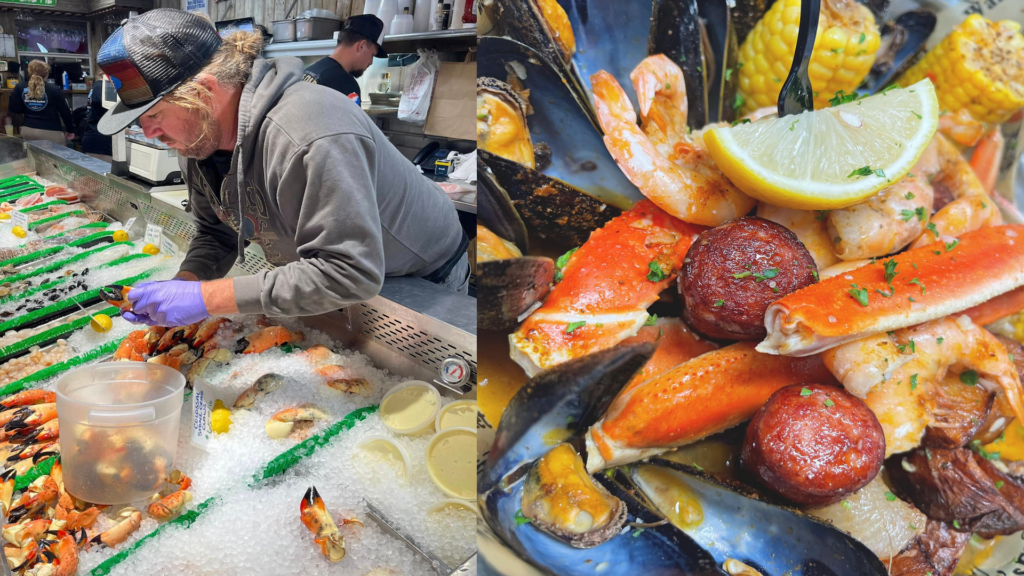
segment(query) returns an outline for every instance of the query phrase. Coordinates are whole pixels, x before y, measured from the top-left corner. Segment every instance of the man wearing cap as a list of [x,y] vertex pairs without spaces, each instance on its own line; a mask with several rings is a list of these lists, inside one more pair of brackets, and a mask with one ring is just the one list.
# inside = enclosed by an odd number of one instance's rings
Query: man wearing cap
[[374,57],[387,59],[387,52],[379,45],[383,35],[383,22],[374,15],[359,15],[349,19],[338,37],[338,45],[331,55],[316,62],[307,68],[303,77],[304,81],[326,86],[344,94],[357,103],[361,105],[361,93],[357,80],[372,63]]
[[[208,22],[195,14],[175,9],[157,9],[128,20],[102,45],[96,61],[118,91],[120,103],[99,121],[98,131],[113,135],[137,120],[147,137],[156,138],[178,151],[189,192],[189,205],[197,230],[175,280],[141,284],[128,294],[134,309],[124,315],[129,321],[168,326],[189,325],[210,315],[244,313],[293,316],[320,314],[374,297],[386,276],[413,275],[463,293],[468,287],[467,239],[452,204],[441,189],[421,175],[351,100],[334,90],[302,81],[303,66],[297,58],[262,59],[262,36],[240,31],[222,40]],[[243,262],[246,243],[256,242],[275,269],[229,279],[223,278],[237,260]]]

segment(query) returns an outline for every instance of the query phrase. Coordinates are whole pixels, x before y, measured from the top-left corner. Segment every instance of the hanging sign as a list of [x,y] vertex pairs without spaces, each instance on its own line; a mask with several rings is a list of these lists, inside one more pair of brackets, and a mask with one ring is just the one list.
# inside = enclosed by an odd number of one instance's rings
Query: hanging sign
[[0,0],[0,3],[17,4],[27,5],[42,6],[56,6],[56,0]]
[[[209,15],[209,0],[185,0],[185,10],[192,12],[201,13]],[[0,0],[1,2],[6,0]]]

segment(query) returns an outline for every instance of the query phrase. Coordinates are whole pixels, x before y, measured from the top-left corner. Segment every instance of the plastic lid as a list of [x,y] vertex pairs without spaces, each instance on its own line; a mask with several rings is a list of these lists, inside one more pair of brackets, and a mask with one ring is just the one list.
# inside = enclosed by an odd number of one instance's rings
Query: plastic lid
[[456,427],[441,431],[432,438],[427,449],[427,465],[429,475],[434,483],[446,494],[454,498],[468,500],[476,497],[476,482],[477,436],[476,429]]
[[438,412],[435,422],[435,427],[438,432],[448,428],[457,427],[461,427],[476,428],[476,422],[479,408],[475,400],[458,400],[442,406]]
[[411,469],[411,463],[407,452],[402,446],[390,438],[383,436],[376,435],[367,437],[362,440],[357,444],[357,448],[361,449],[365,453],[388,459],[392,461],[399,467],[403,479],[407,478],[408,474]]
[[429,513],[436,513],[451,508],[470,511],[475,514],[477,510],[475,503],[471,501],[456,499],[445,499],[431,506],[427,511]]

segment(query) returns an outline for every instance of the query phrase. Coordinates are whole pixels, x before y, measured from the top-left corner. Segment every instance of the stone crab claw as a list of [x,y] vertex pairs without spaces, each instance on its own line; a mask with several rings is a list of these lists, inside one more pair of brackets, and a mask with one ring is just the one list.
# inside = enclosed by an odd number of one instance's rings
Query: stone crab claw
[[322,553],[330,562],[339,562],[345,557],[346,552],[344,539],[326,507],[315,486],[311,486],[306,492],[300,504],[300,518],[304,526],[314,534],[314,540],[320,547]]
[[127,300],[127,295],[131,287],[119,285],[109,285],[99,288],[99,297],[109,304],[119,307],[123,311],[131,310],[132,304]]

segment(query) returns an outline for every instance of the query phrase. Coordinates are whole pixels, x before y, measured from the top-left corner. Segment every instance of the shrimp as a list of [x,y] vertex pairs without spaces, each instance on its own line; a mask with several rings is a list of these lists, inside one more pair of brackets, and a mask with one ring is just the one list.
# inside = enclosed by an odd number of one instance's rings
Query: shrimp
[[999,128],[995,127],[983,137],[975,148],[970,161],[970,165],[978,177],[984,190],[990,195],[994,189],[999,172],[999,167],[1002,162],[1003,154],[1005,147],[1005,140]]
[[[687,124],[688,104],[684,79],[681,69],[663,55],[654,55],[643,60],[630,74],[639,102],[643,130],[654,143],[659,144],[664,142],[670,144],[684,140],[689,131]],[[658,133],[668,139],[661,141],[656,140]]]
[[833,237],[829,235],[828,228],[826,223],[827,211],[817,211],[803,210],[779,207],[762,202],[758,205],[757,216],[781,224],[794,233],[807,249],[814,260],[818,270],[823,270],[837,264],[840,260],[833,251]]
[[894,371],[900,368],[912,358],[902,354],[887,334],[883,333],[844,344],[823,352],[821,357],[825,365],[850,393],[862,399],[876,386],[888,380]]
[[957,113],[948,113],[940,114],[938,120],[938,131],[963,146],[975,146],[982,137],[984,130],[984,124],[974,119],[965,107]]
[[911,246],[915,248],[927,245],[940,239],[948,242],[966,232],[989,226],[996,226],[1003,223],[1001,215],[995,202],[990,197],[974,195],[957,199],[943,207],[934,217],[934,230],[929,230],[919,236]]
[[924,230],[932,210],[933,190],[926,182],[914,175],[909,175],[893,185],[886,188],[864,201],[849,207],[830,211],[828,215],[828,235],[833,239],[832,248],[837,257],[844,260],[855,260],[883,256],[898,251],[920,236]]
[[[598,118],[605,135],[604,142],[611,155],[627,177],[643,194],[668,213],[689,223],[715,226],[744,215],[754,207],[755,201],[738,190],[715,166],[699,135],[691,138],[680,135],[678,141],[672,142],[668,140],[685,120],[678,120],[679,110],[665,109],[683,86],[679,83],[660,84],[662,95],[656,95],[644,120],[644,131],[636,125],[636,114],[623,89],[609,73],[601,71],[590,76]],[[652,57],[642,62],[634,72],[634,83],[647,93],[649,83],[657,82],[659,77],[682,78],[676,65],[665,58]],[[657,75],[650,70],[659,67],[668,68]],[[654,142],[645,130],[655,134]],[[663,119],[664,127],[658,125]]]

